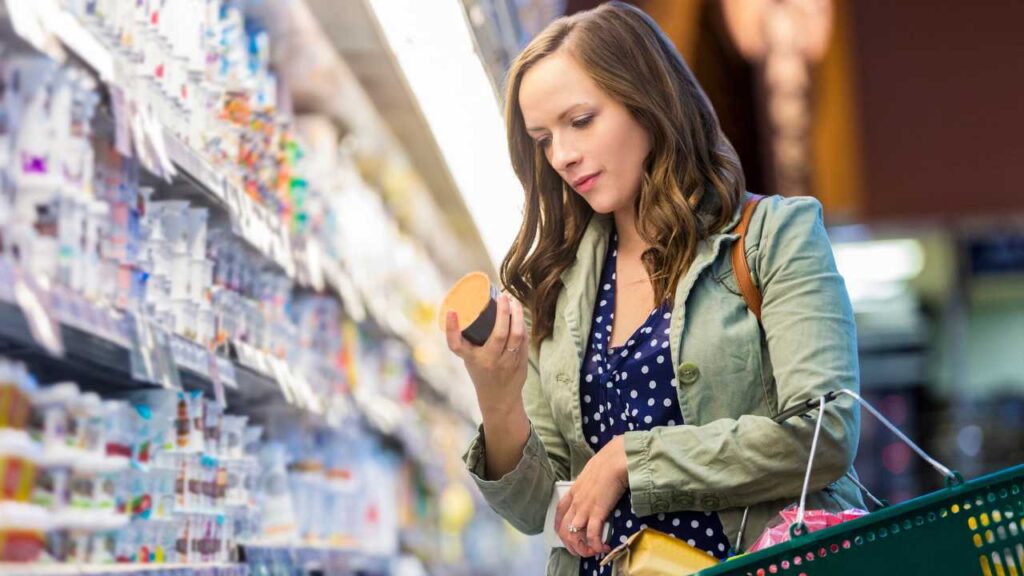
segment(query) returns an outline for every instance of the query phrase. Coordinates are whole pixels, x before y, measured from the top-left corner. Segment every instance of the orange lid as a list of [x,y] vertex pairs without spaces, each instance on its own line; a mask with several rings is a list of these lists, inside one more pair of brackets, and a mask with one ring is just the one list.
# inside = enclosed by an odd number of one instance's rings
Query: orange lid
[[445,297],[441,304],[438,323],[440,329],[445,332],[447,315],[450,310],[454,310],[458,314],[459,331],[464,330],[472,324],[485,309],[491,297],[491,285],[489,277],[481,272],[472,272],[460,279],[451,289]]

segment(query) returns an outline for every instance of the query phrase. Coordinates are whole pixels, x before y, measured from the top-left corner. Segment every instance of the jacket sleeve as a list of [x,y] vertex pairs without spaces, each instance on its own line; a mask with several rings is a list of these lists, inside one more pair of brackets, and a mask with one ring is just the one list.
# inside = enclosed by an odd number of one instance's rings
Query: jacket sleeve
[[[780,410],[840,388],[859,390],[859,373],[853,312],[843,279],[837,271],[818,201],[810,198],[790,199],[775,198],[762,202],[758,210],[764,212],[761,239],[754,264],[763,296],[762,323],[773,368]],[[735,419],[720,419],[701,426],[682,425],[628,433],[624,437],[633,507],[638,516],[684,509],[715,510],[798,496],[803,483],[818,410],[779,424],[765,416],[743,415]],[[859,406],[849,397],[843,396],[826,406],[809,489],[816,492],[844,475],[853,463],[859,436]]]
[[527,376],[523,391],[524,406],[531,423],[530,433],[517,467],[498,480],[486,480],[486,446],[482,425],[463,457],[472,478],[491,508],[524,534],[538,534],[543,532],[545,518],[556,480],[567,480],[569,473],[569,453],[567,444],[557,429],[547,400],[541,390],[536,352],[531,346]]

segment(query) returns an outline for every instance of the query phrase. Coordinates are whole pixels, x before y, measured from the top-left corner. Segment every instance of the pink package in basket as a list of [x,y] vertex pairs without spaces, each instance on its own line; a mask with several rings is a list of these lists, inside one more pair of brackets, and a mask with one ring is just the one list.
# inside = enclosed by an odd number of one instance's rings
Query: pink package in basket
[[[791,505],[779,512],[780,520],[767,528],[755,542],[747,552],[754,552],[790,540],[789,526],[797,520],[798,509],[796,505]],[[810,533],[839,524],[866,515],[866,511],[858,509],[848,509],[838,513],[821,510],[806,510],[804,516],[804,523]]]

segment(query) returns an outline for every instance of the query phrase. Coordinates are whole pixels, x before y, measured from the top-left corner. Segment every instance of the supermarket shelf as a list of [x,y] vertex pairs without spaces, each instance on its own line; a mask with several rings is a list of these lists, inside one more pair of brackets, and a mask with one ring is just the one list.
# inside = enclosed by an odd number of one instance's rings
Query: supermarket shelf
[[257,573],[261,569],[273,573],[278,573],[273,568],[286,572],[288,567],[301,567],[308,573],[341,574],[389,574],[390,557],[363,552],[355,549],[334,545],[266,543],[239,543],[239,557]]
[[55,357],[34,339],[24,312],[17,304],[0,298],[0,354],[26,362],[41,382],[74,381],[84,389],[115,396],[136,390],[168,388],[202,392],[215,399],[221,394],[231,412],[248,416],[260,422],[283,417],[288,423],[305,422],[324,429],[336,426],[347,416],[358,416],[365,424],[407,456],[423,471],[426,480],[436,488],[442,484],[443,472],[431,458],[425,444],[426,438],[411,427],[403,408],[384,398],[370,397],[343,404],[350,411],[343,414],[326,414],[299,403],[300,398],[276,377],[256,367],[246,365],[240,358],[214,357],[218,368],[214,371],[199,358],[208,358],[206,350],[179,337],[169,337],[167,353],[172,377],[158,383],[132,372],[133,355],[138,353],[138,334],[130,329],[131,315],[124,315],[120,319],[129,342],[115,340],[64,322],[57,322],[64,348],[63,355]]
[[143,574],[155,576],[176,576],[186,574],[198,576],[243,576],[247,574],[246,567],[240,564],[120,564],[38,564],[0,563],[0,575],[9,576],[100,576],[128,574]]
[[[231,227],[248,246],[268,264],[291,277],[300,291],[304,289],[338,298],[348,317],[359,323],[368,323],[382,336],[397,338],[411,348],[415,346],[416,334],[405,318],[391,311],[374,309],[372,294],[364,294],[352,274],[340,263],[325,258],[325,251],[314,238],[302,240],[299,245],[292,245],[284,223],[233,185],[193,149],[163,129],[163,139],[168,157],[179,173],[172,186],[163,183],[158,194],[186,198],[211,208],[230,219]],[[130,376],[130,346],[118,346],[85,330],[70,326],[63,326],[66,357],[54,367],[43,366],[56,377],[93,380],[101,389],[136,387]],[[56,12],[43,23],[68,54],[85,65],[97,78],[110,85],[117,85],[116,66],[111,53],[88,29],[67,12],[55,8]],[[248,405],[255,408],[276,409],[282,402],[267,402],[284,398],[287,406],[289,394],[273,377],[237,364],[238,389],[226,384],[228,406]],[[443,382],[428,370],[418,370],[420,379],[438,392],[432,399],[447,403],[452,411],[468,421],[474,420],[472,407],[454,405]],[[208,372],[179,366],[171,379],[175,386],[180,382],[186,389],[199,389],[213,393],[215,386]],[[9,30],[8,10],[0,10],[5,29]],[[0,0],[1,7],[9,9],[12,0]],[[150,183],[157,183],[158,177],[149,173]],[[108,114],[104,121],[112,127],[113,119]],[[19,46],[27,43],[16,37]],[[25,6],[25,0],[13,0]],[[16,327],[24,329],[24,320]]]
[[163,137],[169,158],[178,170],[180,178],[206,199],[204,205],[213,205],[226,212],[232,227],[245,243],[264,259],[293,279],[297,278],[295,259],[287,229],[283,222],[264,207],[254,202],[240,190],[221,175],[194,150],[185,145],[180,139],[164,131]]
[[[273,18],[269,27],[282,26],[280,33],[286,37],[295,33],[293,27],[297,27],[307,40],[274,56],[284,63],[295,61],[296,57],[290,50],[309,50],[314,52],[309,61],[319,61],[317,49],[324,44],[341,58],[333,71],[334,83],[323,81],[323,73],[313,80],[307,75],[288,75],[286,65],[282,77],[289,86],[296,103],[306,109],[329,113],[351,129],[360,139],[374,141],[389,140],[383,147],[400,148],[424,183],[426,190],[463,252],[457,256],[453,252],[446,263],[456,277],[473,270],[493,271],[494,266],[485,248],[480,234],[425,117],[393,55],[368,2],[364,0],[307,0],[303,2],[280,1],[262,3],[274,17],[273,4],[287,6],[287,18]],[[415,234],[417,228],[414,215],[404,225]],[[335,106],[338,100],[345,102],[345,106]]]
[[[270,264],[274,265],[293,279],[301,280],[323,276],[319,271],[298,273],[296,269],[296,255],[285,223],[265,207],[254,201],[222,175],[197,152],[164,128],[161,132],[162,142],[168,158],[177,170],[177,183],[191,186],[191,196],[205,196],[204,205],[219,207],[227,212],[233,228],[250,247]],[[65,52],[82,63],[100,80],[110,86],[117,86],[116,64],[112,53],[91,31],[67,11],[54,7],[47,14],[44,24],[47,31],[57,39]],[[8,9],[12,1],[24,6],[24,0],[6,0]],[[52,51],[45,46],[35,47],[52,55]],[[9,35],[13,33],[5,21],[4,29]],[[322,284],[316,283],[310,287],[322,290]],[[318,254],[324,254],[323,249],[317,247]],[[18,45],[26,44],[18,38]],[[306,240],[307,244],[316,240]]]
[[[222,175],[193,149],[164,129],[163,141],[168,157],[179,172],[174,186],[159,186],[165,195],[187,198],[227,216],[232,228],[247,245],[266,262],[296,281],[298,287],[332,295],[339,299],[348,316],[359,322],[370,320],[387,335],[412,343],[410,332],[401,319],[375,313],[364,304],[369,300],[362,296],[351,275],[342,264],[325,258],[326,252],[315,239],[302,239],[301,245],[293,246],[284,222],[263,206],[258,204]],[[93,34],[66,11],[62,10],[46,23],[50,31],[60,42],[66,51],[82,62],[99,78],[111,85],[118,85],[111,54]],[[107,113],[104,121],[110,130],[115,120]],[[149,183],[158,184],[161,178],[148,173]]]
[[[268,410],[287,411],[294,417],[307,420],[321,416],[286,401],[280,384],[272,377],[223,357],[216,357],[219,369],[215,380],[209,370],[187,365],[180,352],[170,351],[171,368],[175,373],[175,378],[162,384],[145,379],[132,372],[132,349],[138,347],[137,342],[127,345],[62,322],[58,323],[65,350],[63,357],[54,357],[38,344],[30,333],[28,319],[18,305],[0,299],[0,354],[25,361],[42,382],[74,381],[85,389],[115,395],[134,390],[157,389],[164,387],[199,390],[215,398],[221,391],[231,411],[256,417],[265,416]],[[126,315],[120,321],[130,323],[130,316]]]

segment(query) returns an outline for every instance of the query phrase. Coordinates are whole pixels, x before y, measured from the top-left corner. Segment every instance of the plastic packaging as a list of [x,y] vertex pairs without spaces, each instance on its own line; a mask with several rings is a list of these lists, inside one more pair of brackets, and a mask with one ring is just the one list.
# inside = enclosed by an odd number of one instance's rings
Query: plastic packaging
[[[790,540],[789,526],[797,521],[798,508],[795,504],[787,507],[779,512],[779,518],[773,523],[761,534],[747,552],[754,552]],[[864,516],[868,512],[858,509],[849,509],[836,513],[816,509],[805,511],[803,521],[809,532],[813,532]]]

